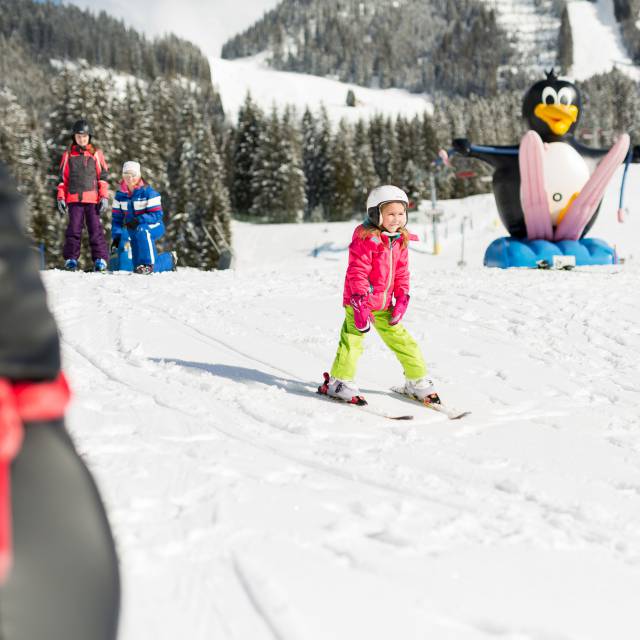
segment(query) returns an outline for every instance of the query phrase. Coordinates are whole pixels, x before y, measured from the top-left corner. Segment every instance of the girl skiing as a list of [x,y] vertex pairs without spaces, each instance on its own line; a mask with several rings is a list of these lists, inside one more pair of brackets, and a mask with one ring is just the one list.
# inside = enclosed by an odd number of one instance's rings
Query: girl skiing
[[427,404],[440,402],[433,383],[427,376],[426,366],[419,346],[400,322],[407,309],[409,296],[408,242],[417,239],[406,230],[408,198],[404,191],[392,185],[383,185],[372,190],[367,199],[367,214],[364,223],[355,229],[349,249],[349,261],[346,274],[343,297],[345,319],[341,329],[339,344],[330,375],[325,373],[325,380],[317,391],[349,403],[367,404],[354,382],[358,360],[363,352],[364,333],[369,331],[371,321],[387,346],[393,351],[403,368],[405,376],[404,392]]

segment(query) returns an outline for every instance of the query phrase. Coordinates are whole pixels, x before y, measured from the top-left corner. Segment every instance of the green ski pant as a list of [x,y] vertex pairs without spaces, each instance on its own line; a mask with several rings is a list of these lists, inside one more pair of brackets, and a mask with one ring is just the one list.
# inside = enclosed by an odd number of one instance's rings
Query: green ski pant
[[[391,313],[386,311],[372,311],[375,322],[371,322],[383,341],[394,353],[402,366],[406,378],[414,380],[424,377],[428,371],[420,349],[417,343],[402,324],[390,325]],[[345,306],[345,320],[341,328],[339,345],[331,370],[331,376],[343,380],[351,381],[355,379],[357,364],[363,352],[365,334],[357,330],[354,323],[354,314],[351,306]]]

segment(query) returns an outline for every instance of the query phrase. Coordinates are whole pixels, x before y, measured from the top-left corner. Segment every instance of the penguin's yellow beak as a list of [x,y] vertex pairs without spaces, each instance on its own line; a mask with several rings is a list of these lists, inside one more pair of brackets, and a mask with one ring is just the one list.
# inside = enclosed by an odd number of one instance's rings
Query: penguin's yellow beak
[[534,110],[535,116],[544,121],[555,135],[561,136],[567,133],[571,126],[576,122],[578,115],[578,107],[574,105],[552,104],[547,104],[539,103]]

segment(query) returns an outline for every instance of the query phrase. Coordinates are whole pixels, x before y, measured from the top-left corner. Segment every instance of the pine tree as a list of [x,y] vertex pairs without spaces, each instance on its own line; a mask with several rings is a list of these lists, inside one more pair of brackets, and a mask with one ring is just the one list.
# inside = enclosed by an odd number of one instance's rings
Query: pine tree
[[334,137],[330,155],[334,179],[331,199],[330,220],[347,220],[354,214],[354,195],[356,191],[355,164],[353,153],[351,133],[344,119],[340,123]]
[[264,126],[264,116],[262,112],[252,99],[248,93],[238,115],[238,124],[235,130],[233,141],[232,160],[232,168],[233,172],[230,178],[232,208],[238,214],[248,214],[252,209],[256,193],[253,186],[254,164]]
[[305,175],[303,169],[302,146],[301,132],[294,121],[296,115],[294,111],[287,106],[283,115],[281,127],[283,139],[280,150],[283,162],[280,169],[283,179],[283,209],[286,213],[287,221],[302,221],[306,204],[306,194]]
[[364,210],[368,194],[378,183],[378,178],[376,173],[371,149],[365,125],[363,121],[359,120],[356,124],[354,129],[353,142],[354,164],[355,168],[354,177],[354,188],[353,201],[355,210]]
[[289,124],[290,116],[286,116],[281,123],[275,106],[274,106],[261,136],[255,161],[252,182],[255,196],[251,211],[253,216],[276,222],[294,222],[300,220],[304,207],[304,175],[302,171],[301,144],[292,135]]
[[323,216],[318,214],[321,197],[322,179],[318,160],[318,133],[316,120],[310,110],[306,107],[302,120],[302,166],[305,178],[305,195],[306,199],[305,220],[311,220],[320,218]]
[[331,161],[332,137],[331,126],[326,108],[322,104],[317,124],[316,168],[317,189],[318,205],[322,208],[324,219],[330,219],[331,209],[333,198],[334,179],[335,177],[333,164]]

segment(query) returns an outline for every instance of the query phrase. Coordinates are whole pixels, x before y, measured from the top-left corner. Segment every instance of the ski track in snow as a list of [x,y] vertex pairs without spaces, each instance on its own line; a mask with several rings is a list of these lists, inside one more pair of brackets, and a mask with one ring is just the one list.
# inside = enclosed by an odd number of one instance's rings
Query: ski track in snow
[[[235,224],[238,269],[214,274],[185,269],[152,277],[46,272],[45,283],[61,330],[64,361],[75,395],[68,423],[81,452],[97,476],[113,523],[122,562],[124,593],[122,638],[296,640],[418,638],[518,640],[636,638],[640,629],[635,612],[640,584],[640,436],[637,413],[640,391],[639,266],[633,262],[612,267],[579,268],[571,272],[482,269],[481,252],[497,233],[490,206],[482,209],[467,244],[469,267],[458,269],[455,233],[445,243],[444,256],[435,258],[424,245],[412,252],[412,299],[405,323],[422,346],[443,398],[473,414],[456,423],[389,395],[388,388],[402,380],[399,366],[372,330],[357,379],[372,404],[387,412],[415,414],[414,422],[391,423],[351,407],[324,402],[313,394],[334,353],[342,315],[341,290],[351,224],[262,226]],[[251,264],[251,255],[260,255],[260,267]]]

